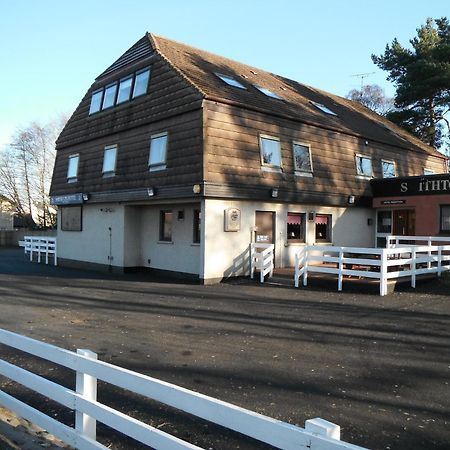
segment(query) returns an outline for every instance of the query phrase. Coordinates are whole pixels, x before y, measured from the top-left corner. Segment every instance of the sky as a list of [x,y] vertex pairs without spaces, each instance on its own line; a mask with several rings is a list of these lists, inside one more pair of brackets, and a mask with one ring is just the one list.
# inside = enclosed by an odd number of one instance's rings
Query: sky
[[396,38],[405,46],[415,36],[417,27],[425,23],[427,17],[437,18],[450,15],[450,0],[323,0],[319,2],[299,0],[183,0],[72,0],[0,0],[0,53],[1,59],[0,82],[2,89],[0,104],[0,150],[10,142],[15,130],[34,121],[43,123],[62,114],[72,113],[96,77],[148,31],[278,74],[344,97],[350,90],[361,86],[361,78],[356,74],[370,74],[364,78],[364,84],[379,84],[390,97],[396,90],[386,79],[387,73],[380,70],[371,62],[371,54],[383,54],[386,45]]

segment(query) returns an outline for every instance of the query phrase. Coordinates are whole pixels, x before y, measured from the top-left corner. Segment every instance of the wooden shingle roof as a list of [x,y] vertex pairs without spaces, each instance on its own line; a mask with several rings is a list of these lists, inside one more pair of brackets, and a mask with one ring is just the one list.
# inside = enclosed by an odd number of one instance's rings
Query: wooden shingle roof
[[[147,36],[154,50],[159,54],[207,99],[236,105],[274,115],[288,118],[333,130],[400,147],[427,153],[445,159],[442,154],[386,119],[358,103],[251,66],[150,33]],[[220,79],[215,73],[231,76],[247,88],[243,89],[230,86]],[[272,98],[259,91],[254,85],[268,89],[281,98],[281,100]],[[316,107],[313,102],[324,105],[336,114],[336,116],[325,113]]]

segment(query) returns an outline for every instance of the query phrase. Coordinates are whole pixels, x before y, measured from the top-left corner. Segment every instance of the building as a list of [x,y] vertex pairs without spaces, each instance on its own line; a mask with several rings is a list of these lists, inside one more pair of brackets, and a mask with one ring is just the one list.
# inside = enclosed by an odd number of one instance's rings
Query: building
[[15,211],[12,202],[5,196],[0,194],[0,230],[10,230],[14,229],[14,213]]
[[443,155],[357,103],[246,65],[151,34],[147,34],[95,79],[58,139],[56,160],[51,189],[52,201],[58,206],[58,251],[61,264],[108,266],[113,269],[147,268],[188,274],[207,283],[248,273],[250,242],[274,242],[276,267],[293,265],[295,252],[304,244],[323,244],[373,246],[375,241],[375,212],[372,208],[371,178],[422,175],[425,170],[443,173],[446,161]]

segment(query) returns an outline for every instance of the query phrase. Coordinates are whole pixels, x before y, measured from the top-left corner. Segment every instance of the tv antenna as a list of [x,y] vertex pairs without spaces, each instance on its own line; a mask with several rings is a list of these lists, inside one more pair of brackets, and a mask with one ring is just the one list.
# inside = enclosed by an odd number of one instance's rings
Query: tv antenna
[[361,88],[360,90],[362,96],[362,92],[364,84],[364,79],[376,73],[377,72],[371,72],[369,73],[363,73],[351,75],[353,77],[357,77],[361,78]]

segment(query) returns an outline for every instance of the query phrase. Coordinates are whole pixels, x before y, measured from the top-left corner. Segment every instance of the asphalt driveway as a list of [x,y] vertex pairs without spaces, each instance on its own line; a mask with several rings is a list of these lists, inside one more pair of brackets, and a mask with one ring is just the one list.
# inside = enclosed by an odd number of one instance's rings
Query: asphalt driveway
[[[100,359],[180,385],[285,421],[303,426],[305,419],[321,417],[341,425],[343,440],[374,449],[450,449],[450,287],[436,281],[419,284],[417,291],[407,290],[383,297],[366,293],[340,293],[318,286],[306,289],[261,285],[245,280],[206,286],[153,278],[148,275],[116,276],[29,263],[18,249],[0,249],[0,327],[69,349],[88,348],[98,353]],[[99,399],[151,424],[205,448],[224,449],[254,449],[267,447],[211,425],[102,384],[99,389]],[[73,386],[73,375],[0,347],[2,356],[18,363],[27,363],[31,369],[69,386]],[[2,389],[24,398],[67,423],[73,422],[73,414],[5,380],[1,380]],[[101,427],[99,433],[103,442],[113,448],[136,449],[141,447]]]

